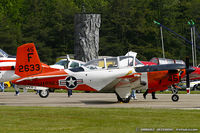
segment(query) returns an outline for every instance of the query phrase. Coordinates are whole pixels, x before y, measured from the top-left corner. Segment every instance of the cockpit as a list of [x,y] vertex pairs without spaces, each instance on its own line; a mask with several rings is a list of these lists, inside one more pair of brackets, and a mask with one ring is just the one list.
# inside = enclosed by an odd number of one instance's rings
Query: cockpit
[[186,63],[182,60],[177,60],[162,58],[157,58],[155,57],[153,58],[149,61],[160,65],[163,64],[184,64]]
[[134,56],[121,56],[117,57],[110,58],[98,59],[87,62],[84,66],[83,64],[83,68],[86,68],[90,70],[107,69],[113,69],[126,67],[133,66],[143,65],[138,59],[133,57]]

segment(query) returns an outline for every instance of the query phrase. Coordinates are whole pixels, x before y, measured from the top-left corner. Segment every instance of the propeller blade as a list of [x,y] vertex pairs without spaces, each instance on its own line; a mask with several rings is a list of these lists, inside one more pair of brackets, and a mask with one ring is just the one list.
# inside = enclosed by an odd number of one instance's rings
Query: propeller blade
[[189,88],[190,87],[189,76],[189,70],[188,72],[189,66],[189,57],[186,57],[186,88]]

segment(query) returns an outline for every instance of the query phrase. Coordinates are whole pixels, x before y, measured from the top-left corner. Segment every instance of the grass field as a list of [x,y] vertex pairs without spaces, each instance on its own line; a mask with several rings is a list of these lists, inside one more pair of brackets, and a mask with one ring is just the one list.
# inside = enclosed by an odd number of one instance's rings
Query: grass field
[[151,109],[129,108],[76,108],[54,107],[16,107],[0,106],[0,123],[1,127],[0,129],[0,133],[127,133],[142,132],[140,131],[135,131],[139,128],[169,128],[174,129],[180,128],[199,129],[200,125],[200,110],[179,110],[157,109]]

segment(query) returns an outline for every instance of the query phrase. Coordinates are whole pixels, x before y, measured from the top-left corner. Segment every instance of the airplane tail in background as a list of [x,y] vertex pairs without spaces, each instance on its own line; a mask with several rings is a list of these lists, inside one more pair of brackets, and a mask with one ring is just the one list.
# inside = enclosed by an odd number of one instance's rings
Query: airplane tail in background
[[15,73],[16,74],[21,77],[24,77],[33,75],[38,74],[42,72],[42,65],[39,58],[38,54],[35,47],[34,43],[29,43],[27,44],[21,45],[21,46],[17,48],[16,64]]

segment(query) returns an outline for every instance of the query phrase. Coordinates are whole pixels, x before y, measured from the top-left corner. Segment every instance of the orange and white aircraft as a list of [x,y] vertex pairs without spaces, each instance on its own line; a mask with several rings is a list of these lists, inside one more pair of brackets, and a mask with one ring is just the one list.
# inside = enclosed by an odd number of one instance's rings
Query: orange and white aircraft
[[[17,52],[17,59],[16,63],[15,74],[23,78],[21,78],[14,81],[15,84],[24,85],[40,86],[45,87],[63,89],[67,89],[89,91],[103,91],[103,90],[115,92],[119,101],[124,102],[129,102],[130,98],[130,92],[132,88],[137,89],[147,89],[146,85],[148,82],[148,78],[147,73],[151,72],[151,79],[161,80],[167,76],[172,75],[170,74],[181,72],[181,74],[185,74],[185,65],[181,64],[173,64],[150,66],[144,66],[136,57],[137,53],[132,52],[131,56],[123,56],[93,60],[78,68],[72,69],[54,69],[47,66],[41,63],[34,45],[33,43],[29,43],[18,47]],[[172,80],[171,83],[180,82],[177,80]]]

